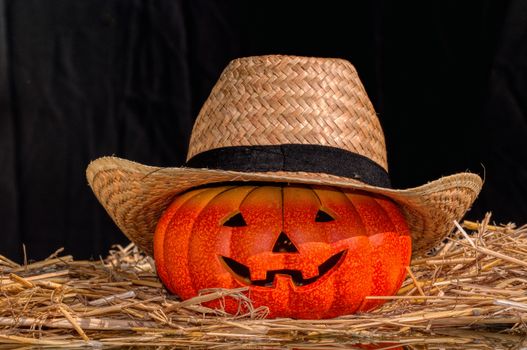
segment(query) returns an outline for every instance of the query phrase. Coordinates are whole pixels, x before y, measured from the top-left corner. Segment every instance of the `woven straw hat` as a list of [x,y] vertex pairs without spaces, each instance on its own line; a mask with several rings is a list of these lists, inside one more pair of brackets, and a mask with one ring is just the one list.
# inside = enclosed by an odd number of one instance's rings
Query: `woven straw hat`
[[461,219],[476,198],[482,186],[481,177],[471,173],[461,173],[444,177],[412,189],[390,189],[384,138],[378,118],[354,67],[347,61],[339,59],[271,55],[241,58],[231,61],[222,74],[202,107],[192,131],[186,166],[164,168],[148,166],[115,157],[104,157],[91,162],[87,169],[88,182],[99,201],[126,236],[149,254],[153,252],[152,239],[158,219],[177,194],[199,185],[235,181],[257,181],[325,185],[361,190],[384,195],[398,203],[407,220],[413,239],[413,255],[423,253],[443,239],[454,227],[453,221]]

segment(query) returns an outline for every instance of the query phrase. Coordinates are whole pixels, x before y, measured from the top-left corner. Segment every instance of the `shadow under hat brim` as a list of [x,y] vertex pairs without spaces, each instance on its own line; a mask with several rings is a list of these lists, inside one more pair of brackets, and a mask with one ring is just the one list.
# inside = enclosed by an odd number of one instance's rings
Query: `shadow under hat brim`
[[360,190],[383,195],[395,201],[400,207],[407,221],[412,237],[413,256],[423,254],[443,240],[453,229],[455,220],[459,221],[471,206],[481,189],[483,182],[478,175],[471,173],[460,173],[444,177],[415,188],[405,189],[391,189],[367,185],[356,180],[325,174],[301,172],[260,172],[252,173],[201,168],[173,167],[164,168],[148,166],[116,157],[102,157],[90,163],[86,171],[87,180],[97,198],[117,225],[128,238],[149,255],[153,254],[153,237],[158,220],[176,195],[194,187],[215,183],[252,181],[297,183],[330,186]]

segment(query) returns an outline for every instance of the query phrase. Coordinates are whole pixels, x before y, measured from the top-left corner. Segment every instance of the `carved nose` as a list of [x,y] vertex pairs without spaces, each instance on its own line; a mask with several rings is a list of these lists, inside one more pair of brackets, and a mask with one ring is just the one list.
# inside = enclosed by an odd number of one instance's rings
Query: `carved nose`
[[272,251],[275,253],[298,253],[298,251],[296,247],[286,234],[283,232],[281,232],[278,238],[275,243]]

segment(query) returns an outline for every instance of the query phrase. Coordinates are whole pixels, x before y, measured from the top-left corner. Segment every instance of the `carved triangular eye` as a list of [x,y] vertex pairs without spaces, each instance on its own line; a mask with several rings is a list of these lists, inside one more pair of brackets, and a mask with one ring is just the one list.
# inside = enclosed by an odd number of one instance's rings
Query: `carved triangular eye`
[[244,219],[241,213],[239,212],[233,216],[223,223],[223,226],[232,227],[240,227],[247,226],[247,224]]
[[329,222],[335,220],[331,215],[324,211],[320,209],[319,209],[317,213],[315,218],[315,222]]

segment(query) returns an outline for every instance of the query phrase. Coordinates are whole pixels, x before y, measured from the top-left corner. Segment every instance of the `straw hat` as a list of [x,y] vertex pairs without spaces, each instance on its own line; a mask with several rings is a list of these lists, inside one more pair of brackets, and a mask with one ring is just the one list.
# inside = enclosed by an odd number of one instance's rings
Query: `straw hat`
[[124,234],[147,253],[152,254],[152,239],[158,219],[177,194],[200,185],[233,181],[257,181],[327,185],[382,194],[398,203],[407,220],[413,239],[413,255],[425,252],[445,237],[454,227],[453,221],[461,219],[476,198],[482,186],[481,177],[471,173],[460,173],[444,177],[415,188],[405,189],[390,189],[384,137],[378,118],[354,67],[347,61],[339,59],[271,55],[241,58],[231,61],[222,74],[202,107],[192,131],[185,167],[153,167],[114,157],[102,157],[90,163],[86,171],[89,184],[100,202]]

